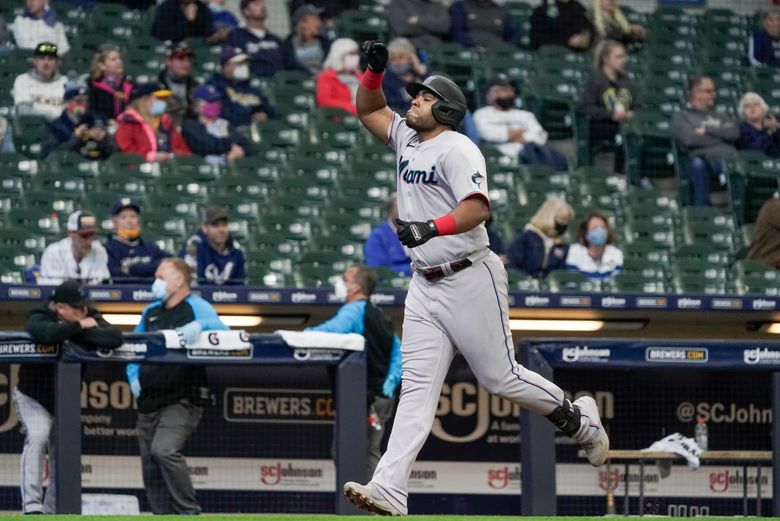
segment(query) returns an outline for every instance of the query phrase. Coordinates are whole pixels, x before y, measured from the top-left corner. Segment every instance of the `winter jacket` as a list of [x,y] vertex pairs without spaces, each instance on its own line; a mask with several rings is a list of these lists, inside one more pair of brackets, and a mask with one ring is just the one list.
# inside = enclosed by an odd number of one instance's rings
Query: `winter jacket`
[[135,109],[129,108],[118,117],[118,125],[115,136],[116,143],[121,152],[136,154],[145,157],[147,161],[156,161],[155,156],[158,151],[170,152],[176,155],[191,155],[191,152],[185,140],[168,115],[164,114],[160,119],[160,125],[156,132],[146,122]]
[[762,29],[757,31],[749,38],[748,43],[747,56],[749,61],[752,66],[763,66],[780,67],[780,39],[774,39],[764,30]]
[[249,81],[239,81],[231,80],[218,73],[212,77],[210,83],[221,95],[222,106],[220,116],[235,126],[246,126],[251,124],[253,113],[263,112],[270,118],[275,117],[275,112],[268,99],[260,90],[251,86]]
[[115,89],[102,80],[91,80],[89,86],[89,105],[90,109],[96,116],[101,117],[106,120],[115,119],[124,111],[128,104],[133,85],[125,78],[119,88]]
[[164,259],[173,255],[161,249],[153,242],[144,240],[140,237],[132,240],[125,239],[115,234],[111,234],[104,244],[106,250],[108,254],[108,267],[114,283],[138,283],[140,279],[152,279],[159,264]]
[[586,9],[576,0],[561,1],[557,0],[543,0],[542,4],[534,9],[529,20],[530,24],[530,49],[537,49],[543,45],[556,45],[568,47],[568,40],[574,35],[584,31],[589,31],[593,34],[593,28]]
[[157,7],[151,31],[152,35],[161,40],[177,42],[189,38],[208,37],[216,31],[213,21],[211,10],[203,1],[195,0],[198,7],[195,19],[191,21],[186,18],[182,9],[180,0],[165,0]]
[[238,132],[225,119],[219,118],[212,124],[219,125],[225,136],[217,136],[204,124],[197,119],[189,118],[182,122],[182,134],[191,150],[194,154],[202,156],[220,156],[224,163],[224,156],[231,150],[233,143],[241,147],[247,156],[252,154],[252,146],[248,139]]
[[411,264],[411,260],[403,246],[398,238],[395,228],[388,220],[373,229],[366,240],[364,247],[364,256],[367,265],[371,267],[382,267],[391,269],[398,273],[402,273],[407,276],[411,276],[412,272]]
[[507,252],[511,267],[521,270],[534,277],[545,277],[552,269],[559,269],[564,267],[569,245],[556,243],[531,224],[528,224],[521,233],[517,235],[510,245]]
[[[330,69],[324,71],[317,76],[316,87],[316,102],[318,107],[330,107],[339,108],[356,116],[357,111],[350,88],[339,79],[338,74],[335,70]],[[355,76],[359,79],[361,74],[355,73]]]
[[763,152],[772,157],[780,157],[780,131],[776,131],[772,133],[765,129],[758,129],[746,122],[742,122],[739,127],[740,133],[738,148],[742,150],[754,150]]
[[94,124],[94,115],[90,114],[85,115],[79,122],[74,122],[64,109],[59,118],[50,123],[42,138],[42,156],[46,157],[54,150],[70,151],[75,152],[88,159],[107,159],[115,150],[115,145],[112,137],[107,133],[103,141],[96,141],[84,136],[79,137],[74,134],[75,127],[85,123],[90,129]]
[[[55,311],[50,308],[48,302],[43,305],[29,312],[27,320],[26,329],[36,343],[43,344],[61,344],[66,341],[72,341],[89,350],[112,349],[120,347],[124,341],[122,334],[118,329],[107,322],[98,311],[91,307],[87,307],[87,315],[97,321],[99,327],[85,329],[77,322],[64,322],[59,319]],[[50,413],[54,413],[54,394],[53,390],[54,378],[54,367],[49,364],[20,364],[17,387],[19,391],[41,403]]]

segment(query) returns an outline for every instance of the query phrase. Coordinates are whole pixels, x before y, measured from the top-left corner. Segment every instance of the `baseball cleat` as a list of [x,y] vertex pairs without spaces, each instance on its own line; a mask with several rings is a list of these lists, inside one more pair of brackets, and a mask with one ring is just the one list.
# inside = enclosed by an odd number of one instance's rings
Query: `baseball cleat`
[[374,490],[371,484],[364,485],[354,482],[347,482],[343,487],[344,494],[349,501],[358,508],[376,514],[386,516],[401,516],[404,515],[400,512],[387,501],[381,497],[379,493]]
[[580,410],[583,417],[586,418],[593,432],[591,436],[580,443],[580,446],[583,450],[592,466],[597,467],[601,466],[605,462],[609,448],[609,439],[603,427],[596,402],[592,397],[584,396],[573,402]]

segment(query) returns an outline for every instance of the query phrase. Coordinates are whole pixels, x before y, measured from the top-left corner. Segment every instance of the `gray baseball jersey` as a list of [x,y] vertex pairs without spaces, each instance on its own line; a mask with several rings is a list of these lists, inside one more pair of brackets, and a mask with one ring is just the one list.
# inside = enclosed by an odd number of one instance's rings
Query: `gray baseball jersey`
[[[446,131],[434,138],[421,143],[415,131],[407,126],[405,120],[396,114],[389,129],[388,144],[397,151],[398,185],[397,194],[400,219],[407,221],[425,221],[448,214],[465,199],[476,194],[481,194],[489,202],[485,160],[478,147],[464,135],[454,131]],[[408,250],[415,265],[419,267],[430,267],[466,257],[484,250],[488,247],[488,235],[483,223],[471,230],[461,234],[438,237],[418,247]]]

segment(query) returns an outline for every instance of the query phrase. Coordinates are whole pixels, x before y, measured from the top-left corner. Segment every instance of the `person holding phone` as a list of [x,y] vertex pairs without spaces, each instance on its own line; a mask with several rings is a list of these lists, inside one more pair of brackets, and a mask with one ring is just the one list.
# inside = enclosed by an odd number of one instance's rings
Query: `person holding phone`
[[742,98],[738,106],[738,113],[740,117],[740,138],[737,147],[742,150],[754,150],[763,152],[772,157],[780,157],[780,135],[778,131],[778,122],[774,115],[769,113],[767,104],[761,96],[754,92],[748,92]]

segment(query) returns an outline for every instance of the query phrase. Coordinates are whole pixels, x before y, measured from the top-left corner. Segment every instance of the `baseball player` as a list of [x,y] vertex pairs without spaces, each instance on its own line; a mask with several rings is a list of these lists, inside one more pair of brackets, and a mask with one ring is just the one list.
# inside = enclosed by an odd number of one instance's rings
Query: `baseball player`
[[359,508],[382,515],[407,515],[407,482],[415,460],[428,435],[434,418],[442,385],[457,348],[462,353],[480,383],[488,392],[508,399],[547,418],[581,446],[593,466],[603,465],[609,445],[594,399],[585,396],[571,403],[558,386],[516,363],[508,315],[507,276],[500,259],[489,250],[485,223],[490,211],[485,161],[479,149],[465,136],[455,131],[466,113],[466,99],[457,85],[443,76],[431,75],[421,83],[409,83],[406,88],[413,99],[404,119],[388,109],[380,87],[389,55],[383,43],[371,41],[362,44],[368,66],[357,92],[357,113],[365,128],[396,150],[398,165],[398,236],[409,250],[414,269],[405,304],[402,346],[402,392],[388,447],[368,485],[351,482],[344,484],[344,495]]

